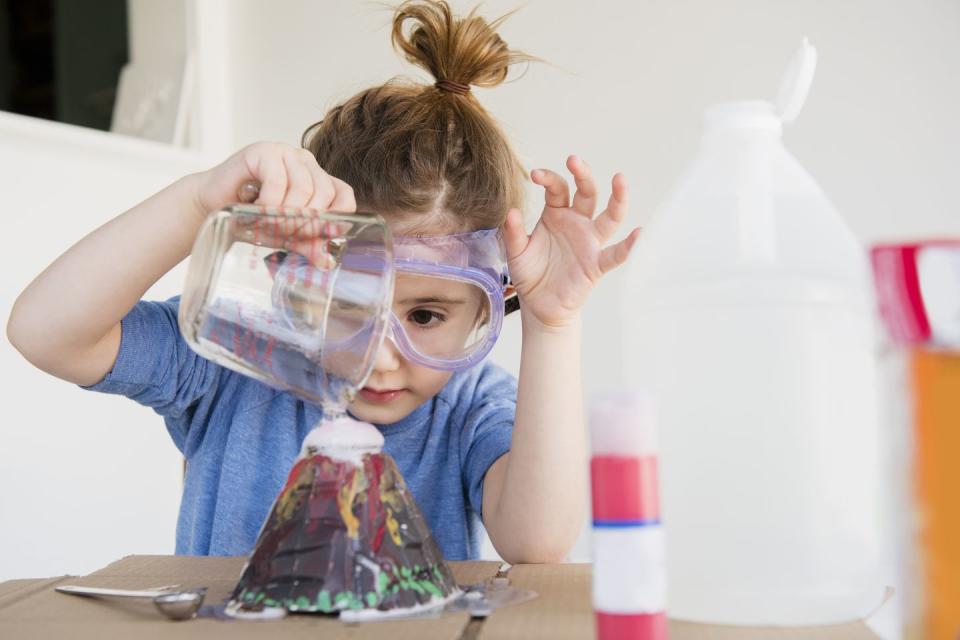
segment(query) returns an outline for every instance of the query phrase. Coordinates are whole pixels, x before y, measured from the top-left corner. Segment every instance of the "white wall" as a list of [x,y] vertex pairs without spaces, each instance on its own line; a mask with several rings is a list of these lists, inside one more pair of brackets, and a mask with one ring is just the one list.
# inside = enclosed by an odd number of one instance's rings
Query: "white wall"
[[[624,170],[632,183],[631,224],[644,223],[695,146],[702,107],[717,100],[773,96],[782,67],[805,34],[819,49],[820,65],[807,107],[785,136],[786,144],[819,181],[863,241],[942,234],[960,235],[960,181],[956,180],[960,101],[960,4],[954,0],[857,0],[792,2],[768,0],[674,0],[618,1],[530,0],[501,30],[508,43],[551,62],[531,66],[524,78],[494,89],[474,91],[507,128],[529,168],[561,166],[566,154],[576,152],[588,160],[600,177]],[[88,571],[123,553],[171,552],[177,503],[178,459],[158,417],[128,401],[85,393],[33,370],[4,342],[0,350],[8,435],[0,456],[0,578]],[[303,128],[339,100],[395,74],[414,72],[389,49],[389,13],[368,2],[233,0],[229,20],[232,48],[229,79],[234,147],[262,138],[296,142]],[[0,126],[0,168],[9,229],[0,300],[5,315],[16,293],[46,264],[81,235],[186,170],[190,161],[157,161],[103,146],[101,139],[71,146],[10,133]],[[587,393],[615,383],[620,367],[619,337],[630,325],[618,315],[620,276],[614,273],[597,289],[585,312],[585,384]],[[519,329],[516,317],[509,322],[494,357],[514,372],[518,367]],[[487,0],[484,15],[498,15],[521,4],[515,0]],[[173,293],[180,283],[175,274],[157,286],[159,296]]]
[[[0,458],[0,579],[89,572],[126,553],[172,553],[180,484],[181,458],[167,435],[158,416],[124,398],[87,392],[32,368],[5,339],[0,342],[0,370],[3,382],[3,441]],[[5,321],[16,296],[30,280],[79,238],[183,173],[198,169],[198,160],[190,153],[92,130],[0,113],[0,171],[6,232],[0,274],[0,313]],[[175,295],[184,276],[180,266],[148,292],[154,297]]]

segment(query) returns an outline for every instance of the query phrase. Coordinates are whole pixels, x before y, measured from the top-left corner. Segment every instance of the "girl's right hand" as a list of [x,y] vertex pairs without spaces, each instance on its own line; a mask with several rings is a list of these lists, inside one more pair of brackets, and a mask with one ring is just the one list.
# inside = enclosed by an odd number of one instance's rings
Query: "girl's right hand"
[[244,183],[254,181],[260,184],[259,195],[254,204],[266,206],[305,207],[323,211],[356,212],[356,204],[352,188],[344,182],[326,173],[308,150],[280,143],[258,142],[245,147],[215,167],[196,175],[195,205],[201,216],[241,201],[238,192]]

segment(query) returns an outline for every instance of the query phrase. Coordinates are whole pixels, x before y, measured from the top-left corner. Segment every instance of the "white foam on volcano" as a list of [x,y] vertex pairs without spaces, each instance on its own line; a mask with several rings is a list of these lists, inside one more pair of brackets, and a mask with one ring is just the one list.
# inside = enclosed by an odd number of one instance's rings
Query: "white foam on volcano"
[[380,453],[384,443],[383,435],[373,425],[344,416],[332,421],[324,422],[309,432],[305,438],[300,453],[300,457],[308,457],[319,453],[335,459],[348,461],[358,465],[362,462],[363,455]]

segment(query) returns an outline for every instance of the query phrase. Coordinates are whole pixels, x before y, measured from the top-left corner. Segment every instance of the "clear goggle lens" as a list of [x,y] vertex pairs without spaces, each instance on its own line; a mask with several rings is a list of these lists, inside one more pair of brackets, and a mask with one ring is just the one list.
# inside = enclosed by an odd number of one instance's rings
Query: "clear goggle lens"
[[[488,345],[493,328],[491,298],[478,283],[463,279],[397,272],[389,337],[404,355],[420,364],[442,368],[456,368],[480,349]],[[326,301],[323,291],[330,290],[316,281],[307,287],[302,279],[298,284],[279,281],[275,289],[275,304],[280,308],[291,329],[311,331],[325,325],[325,362],[332,364],[352,351],[352,345],[369,339],[373,324],[365,294],[376,274],[353,271],[337,284],[338,297]]]
[[474,282],[459,279],[397,272],[393,310],[394,320],[391,325],[395,334],[398,330],[403,334],[394,338],[401,350],[412,349],[418,354],[432,360],[443,361],[457,361],[467,357],[486,344],[492,327],[491,299],[484,290]]

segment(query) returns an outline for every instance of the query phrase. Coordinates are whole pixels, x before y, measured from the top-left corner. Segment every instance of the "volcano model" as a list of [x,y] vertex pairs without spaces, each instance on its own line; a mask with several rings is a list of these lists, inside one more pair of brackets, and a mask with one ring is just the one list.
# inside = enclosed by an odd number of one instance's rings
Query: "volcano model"
[[232,596],[231,608],[238,613],[253,613],[276,607],[297,612],[334,613],[344,611],[376,615],[402,609],[439,607],[460,593],[440,552],[393,459],[382,452],[383,437],[373,426],[344,418],[314,429],[306,438],[303,449],[273,507]]

